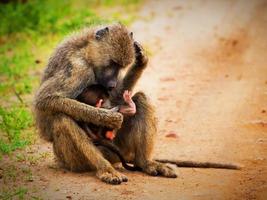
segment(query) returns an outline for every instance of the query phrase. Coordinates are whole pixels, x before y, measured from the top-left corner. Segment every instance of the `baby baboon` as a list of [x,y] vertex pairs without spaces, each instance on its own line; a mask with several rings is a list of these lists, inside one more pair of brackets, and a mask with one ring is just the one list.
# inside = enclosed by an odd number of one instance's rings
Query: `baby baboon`
[[[101,85],[91,85],[84,89],[81,94],[77,97],[77,100],[83,103],[100,108],[111,109],[111,101],[110,103],[108,91]],[[100,127],[93,124],[89,124],[84,122],[79,122],[80,126],[85,130],[87,134],[94,142],[101,139],[101,140],[106,138],[109,139],[113,139],[113,137],[115,137],[114,131],[105,127]],[[119,111],[119,107],[114,107],[113,109],[112,107],[112,111]],[[112,133],[114,135],[110,135],[111,138],[107,138],[109,137],[108,133]]]
[[[119,111],[125,114],[125,109],[131,110],[134,112],[131,114],[135,114],[135,105],[132,100],[131,92],[125,91],[123,95],[126,105],[121,107],[117,106],[112,108],[111,103],[109,99],[109,95],[107,91],[103,86],[99,85],[93,85],[86,88],[77,98],[78,101],[85,103],[89,105],[103,108],[110,109],[114,111]],[[92,124],[85,123],[81,121],[79,124],[87,134],[96,146],[100,145],[109,149],[118,156],[124,168],[133,171],[140,170],[139,168],[128,165],[120,151],[116,145],[111,141],[114,139],[116,132],[105,127],[99,127]]]
[[[100,108],[110,109],[111,111],[123,113],[125,115],[131,116],[136,113],[136,108],[134,103],[132,100],[132,94],[129,90],[124,91],[123,96],[124,102],[125,100],[125,105],[117,106],[113,107],[111,106],[111,102],[109,98],[109,94],[107,90],[101,85],[92,85],[86,88],[85,88],[83,92],[77,97],[77,100],[83,103]],[[87,131],[87,135],[90,132],[94,132],[94,135],[90,135],[91,139],[95,140],[96,139],[108,139],[112,140],[115,136],[115,132],[112,130],[105,127],[100,127],[93,124],[87,124],[83,122],[82,121],[81,126],[85,129],[91,129],[91,131]]]
[[[140,44],[134,41],[131,33],[121,24],[115,24],[102,28],[95,28],[87,29],[75,35],[68,38],[60,44],[51,57],[43,75],[40,87],[36,94],[34,104],[37,123],[40,132],[43,137],[53,142],[54,152],[58,160],[64,167],[74,171],[85,171],[93,169],[96,170],[96,175],[103,181],[113,184],[119,184],[124,181],[127,181],[127,177],[114,169],[110,163],[119,162],[119,158],[112,152],[105,148],[97,147],[92,143],[88,141],[88,137],[84,130],[76,122],[81,121],[117,130],[117,135],[114,142],[126,160],[150,175],[160,175],[168,177],[176,177],[175,171],[166,165],[152,160],[151,155],[154,145],[154,141],[156,132],[156,124],[153,109],[144,93],[139,92],[134,95],[132,99],[136,106],[136,113],[132,116],[126,116],[124,112],[123,114],[105,109],[87,105],[76,100],[77,96],[87,87],[94,84],[100,84],[109,90],[111,101],[115,105],[123,105],[124,101],[122,95],[125,90],[132,90],[147,64],[147,58]],[[130,66],[124,78],[119,76],[121,69]]]

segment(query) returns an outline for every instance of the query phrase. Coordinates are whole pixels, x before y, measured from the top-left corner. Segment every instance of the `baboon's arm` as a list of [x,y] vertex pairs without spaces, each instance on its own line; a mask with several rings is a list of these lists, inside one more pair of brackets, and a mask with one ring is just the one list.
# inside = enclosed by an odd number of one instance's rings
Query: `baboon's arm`
[[138,80],[141,76],[143,71],[145,68],[145,66],[136,65],[138,64],[136,62],[134,65],[129,68],[125,76],[121,82],[120,82],[118,87],[117,88],[117,89],[112,92],[112,96],[111,100],[114,104],[115,105],[121,105],[125,104],[125,102],[123,98],[123,94],[125,90],[127,90],[132,91]]
[[134,65],[130,67],[125,76],[122,83],[122,87],[120,92],[123,93],[125,89],[126,90],[132,91],[137,82],[141,76],[143,71],[145,68],[145,66],[137,66],[135,63]]
[[135,54],[136,56],[134,64],[130,67],[122,80],[119,84],[117,88],[117,90],[113,91],[111,101],[116,104],[115,105],[121,104],[123,105],[125,103],[123,98],[123,94],[125,90],[133,91],[134,87],[139,79],[141,77],[142,73],[146,67],[148,62],[148,59],[143,49],[139,43],[135,42],[134,44],[135,48]]
[[141,76],[143,71],[146,67],[148,62],[148,59],[142,47],[139,43],[135,42],[134,44],[135,48],[135,52],[136,56],[135,63],[130,67],[125,76],[122,83],[122,87],[120,92],[122,93],[125,91],[123,90],[128,90],[132,91],[137,82]]
[[48,104],[47,109],[48,109],[54,112],[59,112],[64,113],[70,116],[76,120],[77,121],[83,121],[88,123],[92,123],[99,126],[105,126],[113,129],[116,128],[120,128],[123,119],[121,114],[116,112],[112,112],[108,110],[100,108],[95,109],[97,108],[79,102],[75,100],[64,97],[56,96],[58,97],[54,97],[47,100]]
[[62,113],[66,114],[71,117],[77,121],[82,121],[95,124],[95,125],[104,126],[114,129],[120,128],[123,119],[121,114],[117,112],[113,112],[105,109],[98,108],[79,102],[75,99],[79,93],[88,85],[92,84],[94,82],[94,78],[91,78],[94,76],[93,71],[87,68],[79,68],[77,67],[72,69],[71,76],[67,78],[63,71],[58,73],[49,79],[43,82],[35,98],[35,105],[37,109],[47,112],[58,113]]

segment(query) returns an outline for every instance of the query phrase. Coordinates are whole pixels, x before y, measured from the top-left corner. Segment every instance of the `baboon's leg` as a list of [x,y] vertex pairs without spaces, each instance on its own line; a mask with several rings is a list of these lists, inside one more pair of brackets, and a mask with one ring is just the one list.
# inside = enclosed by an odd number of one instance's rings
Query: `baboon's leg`
[[160,175],[168,177],[176,177],[174,170],[166,165],[152,160],[152,151],[154,147],[154,143],[157,130],[156,125],[156,121],[153,108],[149,103],[144,93],[139,92],[133,96],[133,100],[136,105],[136,114],[131,117],[125,118],[121,129],[118,130],[117,136],[115,139],[115,143],[118,145],[126,159],[133,162],[135,166],[139,167],[148,174],[153,176]]
[[113,184],[119,184],[124,181],[127,181],[127,177],[121,174],[114,169],[111,165],[103,156],[99,150],[92,144],[84,131],[78,126],[76,122],[66,115],[61,114],[56,116],[53,125],[54,139],[54,151],[57,158],[65,167],[73,171],[84,171],[93,169],[96,170],[96,174],[102,181]]
[[120,162],[120,160],[118,156],[108,148],[100,145],[98,146],[97,147],[104,157],[105,158],[112,164]]

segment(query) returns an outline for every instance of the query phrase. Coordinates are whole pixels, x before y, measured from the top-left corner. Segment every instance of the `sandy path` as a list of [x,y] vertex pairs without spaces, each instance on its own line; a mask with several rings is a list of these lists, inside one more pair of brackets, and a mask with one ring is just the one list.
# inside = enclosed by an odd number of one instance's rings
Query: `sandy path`
[[[149,95],[156,106],[159,119],[159,132],[154,157],[204,161],[232,162],[241,164],[244,168],[240,171],[205,169],[177,169],[180,175],[177,179],[150,177],[138,172],[134,173],[124,172],[129,178],[129,182],[118,186],[110,186],[99,181],[91,173],[79,174],[72,173],[47,167],[55,162],[48,159],[37,167],[36,172],[38,179],[33,184],[43,186],[42,198],[47,199],[154,199],[267,199],[267,102],[267,36],[267,1],[173,1],[147,1],[140,14],[150,19],[146,21],[137,21],[131,26],[136,38],[144,44],[152,52],[149,65],[137,88],[143,90]],[[44,144],[38,147],[42,150],[51,152],[51,146]],[[177,134],[178,138],[168,138],[164,136],[172,131]]]

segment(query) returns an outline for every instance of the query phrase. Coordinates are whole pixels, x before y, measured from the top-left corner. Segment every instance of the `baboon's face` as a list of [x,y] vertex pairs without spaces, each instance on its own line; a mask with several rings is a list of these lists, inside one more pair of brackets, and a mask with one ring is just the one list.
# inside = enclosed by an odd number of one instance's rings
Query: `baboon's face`
[[96,50],[95,55],[95,64],[96,66],[94,70],[97,82],[102,85],[109,90],[111,90],[116,87],[118,81],[118,77],[120,70],[128,66],[133,62],[135,57],[133,36],[123,25],[119,24],[115,24],[95,31],[95,43]]
[[107,65],[109,66],[104,66],[100,68],[96,68],[95,71],[95,75],[97,82],[103,86],[109,91],[113,90],[117,85],[119,73],[121,69],[121,67],[116,63],[112,61]]

